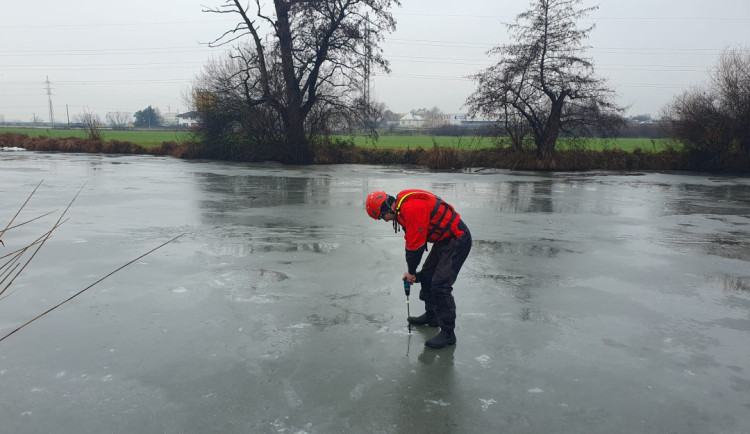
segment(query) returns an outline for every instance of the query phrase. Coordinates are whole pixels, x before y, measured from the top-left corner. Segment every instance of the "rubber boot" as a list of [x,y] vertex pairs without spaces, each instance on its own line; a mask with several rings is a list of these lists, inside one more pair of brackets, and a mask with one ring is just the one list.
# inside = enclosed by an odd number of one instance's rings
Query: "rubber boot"
[[440,333],[431,339],[425,342],[425,346],[435,349],[439,349],[449,345],[453,345],[456,344],[456,338],[455,334],[452,330],[450,331],[443,330],[441,329]]
[[439,323],[438,319],[434,312],[427,312],[417,317],[408,317],[408,322],[413,325],[419,326],[424,325],[431,327],[438,327]]

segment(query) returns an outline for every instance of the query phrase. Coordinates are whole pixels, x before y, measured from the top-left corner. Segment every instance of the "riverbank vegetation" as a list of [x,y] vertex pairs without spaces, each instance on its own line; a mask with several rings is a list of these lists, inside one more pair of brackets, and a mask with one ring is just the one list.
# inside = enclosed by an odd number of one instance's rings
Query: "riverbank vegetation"
[[[506,137],[500,137],[473,135],[469,133],[448,135],[434,135],[432,130],[416,134],[394,134],[388,131],[379,131],[376,139],[370,136],[362,136],[332,135],[329,140],[350,142],[359,147],[379,149],[402,149],[429,148],[436,146],[468,150],[484,149],[507,145],[510,140]],[[574,140],[566,137],[559,139],[558,149],[566,150],[583,148],[594,151],[617,149],[632,153],[635,149],[658,151],[666,150],[668,146],[675,146],[674,141],[663,138],[634,137],[594,138],[583,140]],[[147,148],[160,147],[164,142],[186,143],[202,139],[200,136],[186,131],[124,130],[113,130],[107,129],[101,131],[100,138],[105,142],[113,141],[128,142]],[[25,135],[31,137],[58,139],[78,138],[87,139],[87,131],[82,129],[26,128],[0,128],[0,134],[8,133]],[[621,133],[628,133],[625,129]]]
[[[500,141],[493,147],[461,147],[436,145],[425,147],[396,147],[357,145],[354,140],[338,138],[313,141],[314,164],[360,164],[415,165],[437,170],[448,170],[494,168],[517,170],[580,171],[584,170],[703,171],[745,173],[750,172],[750,155],[738,148],[731,148],[719,158],[704,160],[702,154],[683,149],[680,144],[665,140],[639,141],[646,146],[627,151],[613,146],[608,148],[607,142],[593,141],[599,149],[591,149],[584,143],[573,144],[556,152],[554,158],[543,160],[538,158],[535,149],[529,148],[518,150]],[[0,147],[25,149],[31,151],[51,152],[160,155],[188,159],[218,159],[236,161],[263,161],[248,152],[248,147],[217,146],[207,147],[198,141],[167,141],[155,146],[146,146],[127,141],[111,140],[95,140],[78,137],[59,138],[12,133],[0,133]]]

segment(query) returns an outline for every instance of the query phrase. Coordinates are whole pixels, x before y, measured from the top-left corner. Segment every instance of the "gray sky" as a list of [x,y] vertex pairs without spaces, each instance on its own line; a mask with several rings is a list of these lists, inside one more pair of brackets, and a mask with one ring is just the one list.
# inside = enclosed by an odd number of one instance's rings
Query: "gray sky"
[[[223,3],[218,0],[133,0],[125,2],[87,0],[16,2],[5,0],[0,17],[0,116],[7,120],[30,121],[34,115],[48,121],[49,111],[46,80],[49,76],[55,122],[65,122],[67,112],[71,117],[88,109],[103,116],[110,111],[136,112],[150,105],[164,112],[184,112],[188,108],[183,98],[205,62],[222,51],[204,45],[234,25],[229,15],[203,14],[201,5],[216,7]],[[746,0],[683,1],[671,0],[585,0],[585,5],[600,5],[585,24],[597,23],[589,42],[598,75],[608,79],[621,104],[631,106],[629,114],[657,114],[662,107],[683,90],[705,83],[722,50],[728,46],[750,48],[750,2]],[[475,85],[466,77],[494,63],[485,52],[492,47],[510,41],[504,23],[512,22],[515,16],[529,8],[529,0],[402,0],[403,6],[393,10],[399,27],[382,45],[391,64],[392,74],[378,73],[372,84],[373,96],[395,112],[406,112],[415,108],[436,106],[447,113],[467,111],[463,104]]]

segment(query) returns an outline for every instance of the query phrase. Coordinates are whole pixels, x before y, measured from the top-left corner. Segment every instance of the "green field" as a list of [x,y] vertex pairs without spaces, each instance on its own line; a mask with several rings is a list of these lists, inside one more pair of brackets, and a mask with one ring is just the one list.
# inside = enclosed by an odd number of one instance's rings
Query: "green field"
[[[449,146],[461,149],[477,149],[494,147],[499,139],[495,138],[477,137],[470,136],[462,137],[440,136],[380,136],[378,140],[374,141],[366,137],[359,136],[354,138],[356,146],[382,148],[429,148],[436,144],[440,146]],[[585,141],[585,148],[590,150],[621,149],[627,152],[631,152],[637,148],[647,151],[662,151],[671,141],[667,139],[627,138],[619,138],[617,139],[589,139]],[[560,139],[556,147],[559,151],[574,147],[568,139]],[[340,138],[346,139],[349,137],[341,136]]]
[[[152,147],[159,146],[164,142],[186,142],[191,136],[191,134],[183,131],[157,131],[135,130],[120,131],[110,130],[102,130],[102,139],[106,141],[112,140],[125,141],[131,142],[146,147]],[[33,128],[0,128],[0,134],[5,133],[9,133],[24,134],[33,137],[67,138],[71,137],[86,138],[85,131],[78,129],[55,129]]]
[[[416,135],[412,136],[381,135],[377,141],[361,136],[354,137],[354,142],[357,146],[381,148],[431,148],[434,144],[462,149],[477,149],[494,147],[498,139],[472,136],[461,137]],[[127,141],[146,147],[158,146],[165,142],[185,142],[191,139],[192,135],[187,132],[131,130],[125,131],[103,130],[102,135],[103,140],[112,140]],[[585,148],[593,150],[613,149],[618,148],[631,153],[636,147],[648,151],[661,151],[671,141],[664,139],[626,138],[617,139],[590,139],[586,141]],[[34,137],[43,137],[58,138],[77,137],[84,138],[86,133],[82,130],[78,130],[31,128],[0,128],[0,133],[11,133],[24,134]],[[562,150],[569,148],[568,140],[562,139],[558,142],[557,149]],[[341,139],[349,139],[349,136],[335,136]]]

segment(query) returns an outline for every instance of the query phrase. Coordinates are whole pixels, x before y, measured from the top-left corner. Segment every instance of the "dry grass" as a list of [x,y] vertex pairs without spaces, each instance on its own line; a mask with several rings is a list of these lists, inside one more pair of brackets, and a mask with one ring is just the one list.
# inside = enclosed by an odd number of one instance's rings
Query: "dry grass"
[[[516,170],[547,171],[620,170],[651,170],[658,171],[681,170],[700,170],[699,163],[691,161],[684,152],[668,149],[660,152],[637,150],[631,152],[626,152],[618,149],[601,151],[581,150],[568,150],[558,151],[552,160],[539,160],[534,151],[517,151],[509,149],[492,148],[471,150],[461,150],[449,147],[434,146],[430,149],[417,148],[410,150],[361,148],[348,144],[327,144],[316,148],[316,163],[332,164],[343,163],[374,164],[412,164],[424,166],[436,170],[456,170],[469,167],[480,168],[498,168]],[[744,172],[748,171],[750,158],[735,156],[734,161],[745,161]],[[732,171],[742,172],[742,163],[732,164]]]
[[130,142],[116,140],[104,141],[72,137],[66,138],[32,137],[22,134],[6,133],[0,135],[0,147],[17,147],[32,151],[79,153],[128,154],[166,155],[181,158],[195,158],[199,156],[198,148],[193,143],[179,144],[175,142],[164,142],[159,146],[147,148]]
[[[29,265],[55,231],[67,220],[65,216],[83,189],[83,186],[52,225],[42,230],[40,235],[34,239],[22,241],[18,239],[8,240],[8,246],[2,238],[19,227],[39,221],[41,222],[43,218],[55,213],[50,212],[19,222],[24,210],[31,200],[42,182],[40,182],[9,221],[4,229],[0,230],[0,289],[0,302],[13,293],[12,287],[15,281]],[[119,267],[62,301],[42,312],[9,332],[0,332],[0,343],[22,329],[53,311],[119,271],[181,237],[181,234]],[[104,148],[120,149],[121,144],[115,144]]]

